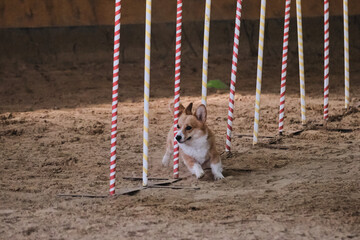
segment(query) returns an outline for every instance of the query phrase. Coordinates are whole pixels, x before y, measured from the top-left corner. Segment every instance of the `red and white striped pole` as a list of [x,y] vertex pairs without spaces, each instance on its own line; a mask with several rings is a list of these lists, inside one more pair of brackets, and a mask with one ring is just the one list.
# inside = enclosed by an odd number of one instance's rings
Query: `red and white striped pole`
[[241,16],[242,4],[242,0],[237,0],[237,5],[236,12],[234,40],[233,51],[232,63],[231,78],[230,92],[229,101],[228,117],[227,126],[226,147],[226,151],[230,151],[231,149],[231,144],[232,124],[233,120],[234,102],[235,91],[236,77],[237,72],[238,52],[239,44],[240,30]]
[[328,101],[329,93],[329,0],[324,0],[324,120],[327,121],[328,119],[328,113],[329,99]]
[[290,21],[290,12],[291,0],[286,0],[285,6],[284,29],[283,43],[282,60],[281,84],[280,97],[279,121],[279,132],[281,135],[283,131],[284,119],[285,96],[286,86],[287,69],[288,49],[289,27]]
[[177,10],[176,33],[176,41],[175,64],[175,77],[174,100],[174,146],[173,173],[173,177],[175,178],[179,178],[179,145],[175,138],[175,137],[177,133],[177,129],[179,113],[180,99],[180,81],[181,59],[181,48],[182,26],[182,0],[177,0]]
[[117,117],[118,95],[118,90],[119,68],[119,60],[120,38],[120,30],[121,8],[121,0],[115,0],[115,17],[114,40],[114,46],[113,69],[113,76],[112,99],[112,109],[111,132],[111,146],[110,169],[110,188],[109,192],[111,196],[115,194],[115,186],[116,164],[116,146],[117,124]]

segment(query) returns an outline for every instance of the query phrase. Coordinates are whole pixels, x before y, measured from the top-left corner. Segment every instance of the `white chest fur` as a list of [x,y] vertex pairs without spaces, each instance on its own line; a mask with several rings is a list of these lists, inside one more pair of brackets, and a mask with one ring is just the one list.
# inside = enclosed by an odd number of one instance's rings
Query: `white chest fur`
[[193,138],[189,143],[184,144],[180,144],[179,146],[183,152],[187,155],[192,157],[200,164],[202,164],[207,160],[210,147],[208,140],[208,135],[206,134],[196,139]]

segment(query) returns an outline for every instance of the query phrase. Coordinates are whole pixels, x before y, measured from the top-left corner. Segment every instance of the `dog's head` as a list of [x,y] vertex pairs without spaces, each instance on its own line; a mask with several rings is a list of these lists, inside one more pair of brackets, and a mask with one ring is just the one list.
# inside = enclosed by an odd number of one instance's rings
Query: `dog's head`
[[175,137],[179,144],[183,144],[191,142],[192,139],[196,139],[201,137],[206,134],[206,126],[205,124],[207,115],[207,111],[205,105],[199,105],[193,114],[192,109],[193,105],[191,102],[186,108],[180,104],[179,111],[179,118],[177,128],[177,134]]

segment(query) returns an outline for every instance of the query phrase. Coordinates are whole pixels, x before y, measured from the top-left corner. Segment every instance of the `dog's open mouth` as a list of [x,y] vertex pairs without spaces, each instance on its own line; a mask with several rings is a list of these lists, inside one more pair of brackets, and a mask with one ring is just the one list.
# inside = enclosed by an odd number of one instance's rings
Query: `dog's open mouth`
[[182,141],[178,141],[178,143],[184,143],[192,138],[191,137],[191,136],[186,139],[187,140]]

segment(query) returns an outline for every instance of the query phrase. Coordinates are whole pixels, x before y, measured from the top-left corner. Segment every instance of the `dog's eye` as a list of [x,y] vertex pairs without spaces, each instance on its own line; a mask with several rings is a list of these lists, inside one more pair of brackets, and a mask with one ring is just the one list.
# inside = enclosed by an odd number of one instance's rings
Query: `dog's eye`
[[191,130],[193,128],[191,126],[187,126],[186,129],[187,130]]
[[177,128],[180,129],[180,127],[181,126],[177,125]]

